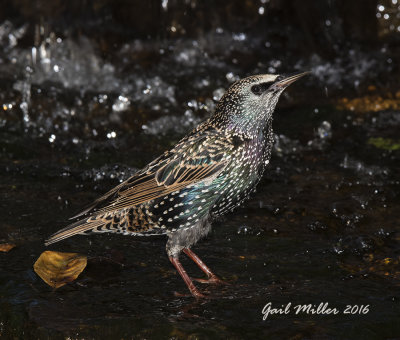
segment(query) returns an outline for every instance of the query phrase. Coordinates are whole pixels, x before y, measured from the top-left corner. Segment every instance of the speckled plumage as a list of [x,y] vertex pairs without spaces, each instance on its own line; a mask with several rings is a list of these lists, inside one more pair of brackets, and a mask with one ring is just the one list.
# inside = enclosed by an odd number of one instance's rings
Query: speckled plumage
[[181,251],[185,251],[206,273],[211,278],[215,276],[189,248],[210,231],[210,221],[235,208],[249,196],[259,181],[270,159],[273,142],[272,123],[272,114],[280,95],[289,84],[304,74],[283,79],[275,75],[261,75],[249,77],[234,83],[220,100],[213,116],[198,126],[172,149],[167,151],[136,174],[95,201],[93,205],[77,216],[79,220],[56,233],[47,240],[46,244],[50,244],[74,235],[96,232],[111,232],[129,235],[157,235],[164,234],[168,235],[167,254],[184,279],[193,295],[202,296],[184,271],[178,260]]

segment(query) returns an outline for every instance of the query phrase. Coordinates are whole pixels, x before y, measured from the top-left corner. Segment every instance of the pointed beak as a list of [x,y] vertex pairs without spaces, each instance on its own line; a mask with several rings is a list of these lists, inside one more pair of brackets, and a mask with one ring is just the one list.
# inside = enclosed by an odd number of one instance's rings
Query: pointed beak
[[289,76],[284,76],[284,78],[275,82],[273,86],[279,88],[285,88],[297,80],[310,73],[311,72],[305,72],[301,73]]

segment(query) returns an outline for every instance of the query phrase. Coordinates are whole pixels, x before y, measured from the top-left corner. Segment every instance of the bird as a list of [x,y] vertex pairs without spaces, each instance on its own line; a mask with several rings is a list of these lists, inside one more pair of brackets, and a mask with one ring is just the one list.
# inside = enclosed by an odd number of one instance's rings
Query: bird
[[184,137],[171,149],[165,152],[129,178],[96,200],[80,213],[72,218],[76,221],[52,235],[45,242],[46,246],[78,234],[105,233],[114,233],[137,236],[167,235],[166,250],[169,259],[186,284],[191,294],[196,298],[206,297],[195,285],[180,262],[179,257],[182,252],[197,264],[207,277],[199,282],[218,283],[224,282],[190,249],[211,231],[211,222],[242,204],[254,190],[270,161],[274,138],[272,124],[275,107],[282,92],[291,84],[310,72],[304,72],[288,76],[273,74],[252,75],[237,81],[231,85],[218,102],[213,114]]

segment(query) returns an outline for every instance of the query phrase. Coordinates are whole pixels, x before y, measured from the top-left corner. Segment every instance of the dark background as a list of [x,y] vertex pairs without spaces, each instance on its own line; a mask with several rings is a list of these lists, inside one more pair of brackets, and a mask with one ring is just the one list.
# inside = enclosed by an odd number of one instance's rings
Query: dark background
[[[33,1],[0,1],[0,243],[13,243],[15,248],[0,255],[0,338],[177,339],[359,339],[395,339],[400,337],[399,243],[400,129],[400,3],[395,0],[300,1],[278,0],[244,1]],[[45,248],[44,239],[68,223],[68,218],[176,143],[199,122],[211,115],[219,98],[233,81],[252,74],[301,72],[311,70],[311,75],[294,84],[281,97],[274,115],[275,144],[272,159],[256,194],[242,207],[213,224],[213,232],[193,248],[205,262],[231,286],[217,287],[199,285],[200,290],[214,298],[201,301],[174,295],[187,289],[165,256],[165,239],[142,239],[110,235],[77,236]],[[50,250],[86,254],[89,263],[77,280],[54,291],[35,274],[33,265],[41,253]],[[369,313],[345,315],[276,315],[263,322],[261,310],[268,301],[277,307],[290,303],[326,303],[343,311],[347,305],[369,305]],[[181,261],[191,276],[202,275],[184,256]]]

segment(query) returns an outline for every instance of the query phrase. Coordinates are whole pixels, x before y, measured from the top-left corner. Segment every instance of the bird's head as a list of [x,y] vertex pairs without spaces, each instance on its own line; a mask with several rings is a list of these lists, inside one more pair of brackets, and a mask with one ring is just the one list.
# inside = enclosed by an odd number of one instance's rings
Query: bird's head
[[272,114],[279,98],[283,91],[292,83],[307,74],[308,72],[297,74],[295,75],[287,76],[267,74],[251,76],[240,80],[232,84],[220,100],[218,104],[215,112],[211,119],[212,124],[217,127],[227,129],[250,138],[257,136],[260,130],[264,128],[266,124],[271,124],[272,120]]

